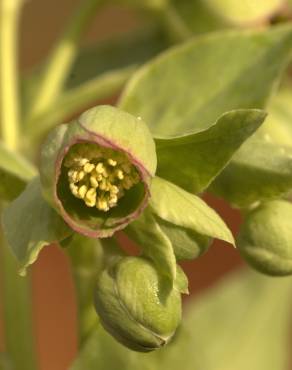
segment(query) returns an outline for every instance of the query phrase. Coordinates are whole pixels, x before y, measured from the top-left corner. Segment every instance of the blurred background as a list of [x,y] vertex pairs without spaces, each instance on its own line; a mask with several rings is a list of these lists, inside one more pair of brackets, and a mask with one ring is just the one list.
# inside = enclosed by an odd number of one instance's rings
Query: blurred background
[[[52,245],[43,250],[37,262],[32,266],[34,327],[41,370],[67,370],[77,350],[76,323],[76,309],[73,283],[68,260],[62,250],[57,246]],[[22,17],[20,37],[20,65],[23,72],[29,71],[37,64],[43,60],[63,28],[64,24],[79,0],[27,0]],[[222,276],[232,270],[242,267],[244,263],[239,257],[237,251],[230,246],[221,242],[215,242],[206,254],[195,261],[184,263],[183,266],[190,280],[190,291],[192,297],[210,286]],[[111,36],[116,33],[126,32],[138,26],[142,21],[137,15],[128,10],[117,7],[108,7],[99,14],[84,40],[84,44],[89,45],[94,42]],[[238,212],[233,210],[222,201],[206,195],[207,202],[216,209],[234,233],[238,231],[240,216]],[[3,332],[0,320],[0,352],[4,347]],[[184,299],[186,305],[190,297]]]

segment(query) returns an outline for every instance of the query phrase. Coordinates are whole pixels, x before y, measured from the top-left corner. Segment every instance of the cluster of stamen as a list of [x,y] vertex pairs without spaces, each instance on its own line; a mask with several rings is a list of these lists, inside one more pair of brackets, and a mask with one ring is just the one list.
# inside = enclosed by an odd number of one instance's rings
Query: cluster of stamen
[[89,207],[96,207],[98,210],[106,212],[117,205],[119,199],[124,196],[124,193],[140,181],[139,173],[124,153],[90,143],[74,144],[66,156],[64,163],[67,172],[70,190],[75,197],[81,199]]

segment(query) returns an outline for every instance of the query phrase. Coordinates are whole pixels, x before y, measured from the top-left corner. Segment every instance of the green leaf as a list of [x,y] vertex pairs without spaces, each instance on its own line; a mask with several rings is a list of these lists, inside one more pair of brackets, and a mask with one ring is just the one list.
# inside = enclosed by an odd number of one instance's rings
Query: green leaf
[[4,143],[0,141],[0,175],[1,179],[0,186],[0,199],[11,200],[18,196],[25,187],[26,183],[34,176],[36,175],[36,170],[32,164],[25,160],[22,156],[6,147]]
[[218,119],[216,123],[211,127],[200,132],[175,138],[170,138],[156,139],[158,162],[157,174],[162,177],[178,185],[191,192],[197,193],[203,191],[230,160],[234,153],[249,136],[253,134],[263,121],[266,115],[263,111],[255,110],[238,110],[226,113]]
[[101,74],[118,69],[143,63],[160,52],[168,46],[166,39],[162,32],[155,26],[151,26],[134,32],[123,34],[109,40],[98,42],[97,44],[81,49],[73,66],[71,74],[67,82],[66,87],[68,89],[74,88],[85,82],[95,78]]
[[218,117],[227,111],[237,109],[260,108],[264,107],[290,57],[292,46],[292,29],[290,24],[265,30],[255,31],[238,31],[224,32],[198,37],[182,45],[171,49],[147,64],[134,74],[127,86],[120,101],[120,107],[142,118],[149,125],[154,136],[161,137],[168,135],[182,135],[210,127]]
[[286,1],[282,0],[257,0],[256,2],[253,0],[246,0],[240,2],[236,0],[206,0],[207,6],[216,14],[221,18],[227,22],[233,24],[238,25],[249,24],[253,23],[260,22],[270,17],[278,11],[279,11]]
[[114,370],[159,370],[163,369],[174,370],[181,368],[182,362],[184,370],[271,370],[288,368],[292,291],[292,279],[284,278],[280,280],[263,277],[251,271],[241,271],[229,275],[220,282],[189,304],[181,329],[176,338],[167,347],[154,353],[143,355],[127,350],[117,343],[101,329],[97,328],[80,353],[77,359],[70,370],[97,370],[101,369]]
[[209,189],[219,196],[223,197],[235,206],[242,207],[246,207],[257,201],[270,199],[278,197],[292,189],[292,115],[291,104],[292,94],[290,89],[285,88],[276,95],[272,100],[268,108],[269,114],[266,121],[259,129],[239,150],[232,159],[230,163],[216,179]]
[[199,234],[223,240],[234,245],[234,239],[230,231],[224,222],[215,211],[211,208],[200,198],[163,179],[155,177],[152,183],[150,205],[153,211],[157,216],[166,221],[175,225],[189,229]]
[[222,197],[235,206],[242,208],[247,207],[260,200],[266,200],[278,197],[292,189],[292,147],[282,146],[269,142],[255,138],[244,144],[240,150],[236,153],[231,162],[215,180],[211,185],[210,190],[217,195]]
[[171,242],[161,229],[150,209],[148,207],[139,218],[130,224],[125,230],[126,234],[136,242],[141,247],[143,255],[151,259],[154,263],[157,269],[157,271],[167,279],[170,287],[172,287],[176,278],[176,259]]
[[69,236],[72,232],[60,217],[46,202],[42,197],[39,180],[40,179],[36,178],[29,183],[24,192],[9,205],[4,211],[2,220],[4,229],[5,236],[13,252],[20,263],[21,268],[20,273],[25,274],[26,268],[36,260],[41,249],[45,246],[52,243],[57,242]]

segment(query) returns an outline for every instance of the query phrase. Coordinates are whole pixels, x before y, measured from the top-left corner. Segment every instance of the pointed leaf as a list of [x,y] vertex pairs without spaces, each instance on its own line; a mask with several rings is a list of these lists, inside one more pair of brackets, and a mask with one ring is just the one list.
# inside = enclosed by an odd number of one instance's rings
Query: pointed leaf
[[217,195],[222,197],[237,207],[247,207],[260,200],[266,200],[276,198],[292,189],[292,147],[283,146],[262,140],[255,139],[247,142],[235,155],[231,162],[215,180],[211,185],[210,190]]
[[175,138],[156,139],[158,162],[157,174],[162,177],[178,185],[191,192],[197,193],[202,192],[226,165],[230,160],[234,153],[249,136],[253,134],[263,121],[266,115],[263,111],[255,110],[238,110],[226,113],[220,117],[214,125],[203,131],[196,133]]
[[39,179],[35,177],[28,185],[23,193],[17,198],[4,210],[3,217],[3,224],[5,236],[13,252],[19,261],[21,268],[20,272],[24,274],[27,267],[36,260],[41,249],[47,245],[64,239],[70,235],[72,231],[64,222],[62,218],[51,208],[43,198],[41,193]]
[[234,245],[234,239],[231,232],[223,221],[215,211],[211,208],[200,198],[163,179],[155,177],[152,183],[151,192],[152,196],[150,202],[150,206],[157,216],[166,221],[174,224],[194,231],[199,234],[223,240]]

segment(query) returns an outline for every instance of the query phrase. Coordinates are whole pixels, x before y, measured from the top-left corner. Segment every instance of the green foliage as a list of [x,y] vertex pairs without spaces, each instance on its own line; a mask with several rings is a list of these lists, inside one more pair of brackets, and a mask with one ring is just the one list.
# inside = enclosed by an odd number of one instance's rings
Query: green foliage
[[[0,73],[1,137],[5,143],[0,142],[0,198],[11,203],[3,203],[3,227],[6,238],[19,263],[23,274],[45,245],[57,242],[70,254],[78,299],[80,355],[71,369],[177,370],[184,360],[185,370],[267,370],[284,369],[287,353],[284,348],[291,300],[291,281],[273,282],[250,272],[235,275],[197,301],[189,310],[185,322],[176,333],[181,317],[181,294],[188,293],[188,280],[177,261],[198,257],[207,250],[214,237],[234,245],[233,236],[223,220],[197,194],[207,189],[223,197],[232,205],[246,209],[244,222],[238,239],[240,253],[253,267],[269,275],[292,274],[291,234],[292,140],[291,82],[272,100],[284,69],[291,59],[292,41],[292,24],[245,30],[238,27],[264,22],[279,11],[282,0],[253,1],[217,0],[142,0],[113,0],[115,4],[126,5],[143,17],[146,32],[137,31],[102,42],[78,53],[78,44],[97,7],[105,4],[100,0],[83,1],[45,64],[36,69],[24,85],[21,110],[19,106],[17,72],[15,64],[17,17],[21,1],[14,2],[12,8],[8,0],[0,0]],[[103,105],[91,108],[70,123],[57,126],[45,141],[41,151],[40,181],[33,166],[23,158],[38,158],[37,143],[52,126],[98,100],[110,97],[118,92],[130,77],[117,108]],[[7,301],[6,316],[10,322],[13,311],[28,304],[27,284],[23,290],[18,282],[10,290],[9,263],[5,279]],[[139,257],[132,257],[123,252],[112,235],[123,228],[141,250]],[[17,359],[16,370],[22,370],[24,353],[17,354],[18,337],[24,338],[13,324],[8,330],[8,346]],[[127,347],[142,352],[160,348],[173,339],[169,347],[147,357],[126,350],[97,328],[99,319],[106,330]],[[174,43],[182,42],[152,59],[148,60]],[[216,33],[190,38],[194,34],[220,30]],[[27,366],[33,367],[33,356],[29,352]],[[23,294],[16,300],[18,286]],[[17,309],[13,309],[14,298],[17,302]],[[234,26],[237,30],[221,30]],[[136,67],[147,60],[143,68]],[[265,108],[270,114],[267,122]],[[21,319],[29,315],[20,313]]]
[[20,155],[10,150],[4,143],[0,142],[0,175],[1,179],[0,184],[0,199],[5,200],[11,200],[18,196],[25,187],[27,182],[36,174],[36,170],[33,165],[28,162]]
[[216,194],[223,197],[232,204],[238,207],[247,207],[260,200],[266,200],[273,199],[282,195],[289,191],[292,186],[292,123],[291,101],[292,96],[289,90],[285,89],[272,99],[271,103],[268,108],[269,113],[268,118],[254,136],[245,143],[234,156],[231,162],[215,180],[210,189]]
[[160,138],[171,135],[178,136],[196,132],[209,127],[225,112],[236,109],[263,108],[291,55],[292,31],[290,25],[263,31],[237,31],[217,33],[196,38],[182,45],[171,49],[147,64],[135,74],[126,87],[120,102],[120,107],[131,113],[141,117],[149,126],[154,136]]
[[234,240],[230,231],[224,222],[213,209],[208,206],[202,199],[192,194],[185,191],[179,187],[165,180],[156,177],[153,181],[151,191],[152,189],[152,196],[150,201],[150,205],[156,215],[160,218],[175,225],[194,231],[199,234],[223,240],[231,244],[234,244]]
[[226,113],[217,120],[215,124],[204,130],[192,134],[175,137],[156,139],[158,162],[157,174],[191,192],[196,193],[202,192],[226,165],[236,151],[247,138],[254,133],[265,118],[265,112],[256,110],[238,110]]
[[17,198],[4,210],[3,217],[3,224],[5,236],[13,252],[20,263],[20,273],[25,274],[26,268],[36,260],[41,249],[45,246],[62,240],[69,236],[72,232],[64,222],[48,204],[42,197],[39,179],[35,178],[28,185],[23,193]]

